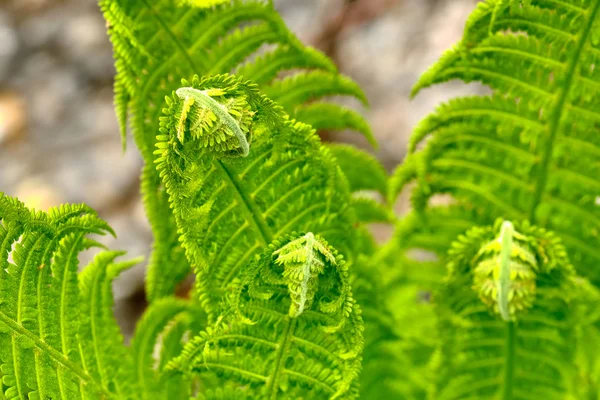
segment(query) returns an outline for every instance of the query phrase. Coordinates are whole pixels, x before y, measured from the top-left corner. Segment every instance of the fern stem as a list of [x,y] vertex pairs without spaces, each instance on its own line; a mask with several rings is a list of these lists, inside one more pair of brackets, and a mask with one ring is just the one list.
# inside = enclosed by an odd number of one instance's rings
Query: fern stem
[[83,385],[89,384],[104,399],[108,399],[113,398],[113,395],[109,392],[98,382],[93,379],[87,372],[82,370],[61,353],[53,348],[45,342],[22,326],[7,315],[0,311],[0,322],[4,323],[8,328],[18,336],[22,336],[31,341],[36,348],[46,353],[61,367],[69,370],[77,375]]
[[541,171],[537,183],[529,215],[530,222],[535,223],[536,212],[541,201],[542,195],[547,183],[550,161],[552,157],[554,146],[554,142],[558,133],[565,106],[576,72],[582,53],[593,26],[600,7],[600,0],[596,0],[596,2],[585,27],[576,49],[573,57],[569,63],[567,70],[565,83],[559,99],[554,110],[553,110],[549,136],[544,151],[541,166]]
[[279,342],[275,360],[275,366],[272,374],[269,378],[266,395],[269,400],[276,400],[278,391],[278,382],[281,372],[284,368],[283,364],[286,360],[285,355],[291,343],[297,320],[286,316],[286,323],[282,337],[280,344]]
[[504,221],[502,225],[500,236],[501,247],[500,260],[500,271],[498,285],[497,303],[500,314],[505,321],[509,321],[511,319],[508,305],[509,301],[510,281],[510,270],[512,246],[513,227],[512,223],[508,221]]
[[238,178],[227,167],[222,161],[218,160],[217,162],[229,179],[243,205],[244,205],[248,213],[261,235],[265,246],[273,240],[273,235],[261,213],[254,203],[246,194],[242,189]]
[[516,327],[515,322],[510,321],[506,325],[505,359],[504,378],[502,389],[502,400],[512,400],[512,390],[514,375],[515,352],[516,348]]

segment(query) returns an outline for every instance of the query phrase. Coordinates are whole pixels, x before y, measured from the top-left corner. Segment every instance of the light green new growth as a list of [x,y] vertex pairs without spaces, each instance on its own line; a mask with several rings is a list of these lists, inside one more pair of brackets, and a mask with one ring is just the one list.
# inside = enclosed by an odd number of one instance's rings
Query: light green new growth
[[[453,244],[449,254],[448,277],[442,288],[435,295],[436,310],[438,315],[440,336],[435,370],[436,380],[433,398],[441,400],[475,398],[483,400],[527,398],[566,399],[575,391],[572,385],[576,375],[572,348],[574,335],[582,317],[577,312],[577,306],[582,300],[583,288],[580,278],[576,278],[560,240],[551,233],[526,223],[515,224],[514,230],[510,222],[498,220],[494,227],[473,228]],[[509,289],[507,299],[507,315],[502,315],[501,288],[496,299],[491,299],[489,291],[481,293],[482,267],[489,260],[499,269],[510,263]],[[525,263],[538,263],[532,276],[523,273]],[[487,271],[484,279],[489,279],[493,273]],[[510,244],[507,237],[512,236],[512,246],[503,247]],[[489,282],[490,290],[495,288],[494,283]]]
[[511,221],[504,221],[501,226],[499,236],[481,248],[473,261],[475,267],[473,288],[479,292],[480,298],[506,321],[515,319],[518,313],[522,313],[532,306],[535,298],[536,288],[535,280],[540,269],[535,255],[527,238],[515,231]]
[[[132,129],[133,136],[145,162],[141,180],[144,204],[154,234],[154,247],[148,268],[146,287],[149,298],[153,300],[171,294],[177,284],[192,271],[178,240],[177,227],[169,208],[168,198],[154,164],[157,127],[165,97],[181,88],[180,79],[191,80],[194,75],[204,76],[232,73],[256,83],[265,94],[280,104],[291,117],[311,124],[318,129],[355,129],[362,133],[371,143],[375,143],[370,127],[363,117],[357,112],[327,101],[327,97],[339,95],[355,97],[366,104],[365,95],[357,84],[339,74],[334,64],[323,54],[302,44],[288,29],[270,0],[244,0],[222,1],[201,1],[100,0],[100,6],[107,21],[109,35],[113,44],[117,75],[115,79],[115,102],[123,139],[128,122]],[[238,139],[242,155],[249,153],[241,136],[250,144],[247,131],[240,134],[225,114],[221,114],[218,124],[227,124],[227,131],[235,134]],[[196,107],[190,103],[186,106],[193,111]],[[271,240],[264,240],[261,245],[267,245]],[[209,135],[212,141],[219,136]],[[188,121],[183,115],[182,122]]]
[[221,145],[224,150],[230,150],[234,145],[227,143],[227,136],[233,136],[237,141],[237,147],[241,150],[241,157],[246,157],[249,152],[248,133],[243,133],[242,128],[248,131],[251,118],[253,113],[249,111],[249,106],[242,97],[232,99],[229,104],[221,104],[210,96],[216,97],[226,95],[223,90],[210,90],[202,91],[189,87],[183,87],[176,90],[177,96],[184,100],[182,111],[177,130],[177,137],[183,144],[189,113],[197,114],[195,121],[190,121],[189,131],[195,138],[206,136],[205,142],[212,147]]
[[335,267],[338,267],[335,258],[323,242],[315,237],[313,233],[310,232],[305,235],[287,244],[273,253],[276,258],[276,262],[284,267],[283,277],[288,281],[288,287],[292,301],[289,312],[290,317],[294,318],[300,316],[306,307],[310,307],[317,289],[319,275],[324,272],[326,262]]
[[320,237],[308,232],[305,236],[294,234],[275,241],[265,250],[261,256],[244,270],[240,282],[223,306],[224,312],[214,325],[189,342],[181,355],[170,364],[171,368],[201,379],[206,384],[199,390],[209,398],[217,391],[243,387],[244,397],[256,399],[294,399],[298,398],[355,399],[358,395],[358,378],[363,342],[363,325],[360,309],[353,299],[349,283],[349,275],[344,260]]
[[231,2],[229,1],[231,0],[179,0],[180,4],[183,6],[187,5],[196,7],[201,8],[209,8],[218,5]]
[[509,293],[511,289],[511,259],[513,243],[513,233],[514,229],[512,223],[509,221],[504,221],[502,224],[499,240],[501,244],[500,259],[500,270],[498,280],[498,297],[497,304],[500,314],[505,321],[510,320],[509,303]]

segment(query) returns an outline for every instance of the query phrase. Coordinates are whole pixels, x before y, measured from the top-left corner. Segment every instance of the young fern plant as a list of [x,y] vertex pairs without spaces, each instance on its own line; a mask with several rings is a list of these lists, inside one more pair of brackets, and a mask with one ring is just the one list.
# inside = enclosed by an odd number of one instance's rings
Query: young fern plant
[[[357,112],[320,100],[336,93],[365,100],[358,86],[338,73],[329,59],[300,43],[287,29],[269,1],[207,0],[100,0],[114,46],[118,74],[115,85],[116,108],[124,132],[128,120],[145,162],[141,191],[156,240],[146,280],[150,303],[127,347],[112,314],[111,282],[133,262],[114,262],[123,253],[104,250],[79,274],[77,254],[99,244],[88,236],[113,231],[85,205],[64,205],[47,213],[29,210],[17,200],[0,194],[0,399],[383,399],[588,399],[597,397],[600,374],[593,340],[598,334],[597,245],[600,232],[600,163],[597,109],[600,0],[488,0],[480,3],[468,22],[462,42],[422,76],[414,91],[449,79],[478,80],[490,86],[493,94],[452,100],[418,126],[411,142],[411,153],[389,183],[386,172],[373,157],[347,145],[322,145],[315,130],[353,128],[373,141],[368,125]],[[403,188],[412,181],[413,212],[397,220],[389,208]],[[364,224],[373,222],[396,223],[394,239],[380,248]],[[187,300],[174,298],[175,286],[193,269],[195,287]],[[411,250],[428,250],[438,256],[428,261],[415,259]],[[435,194],[452,198],[445,206],[433,205]],[[376,195],[387,195],[387,202],[377,202]]]
[[437,399],[495,398],[510,399],[565,399],[575,393],[576,375],[574,341],[576,330],[584,316],[578,312],[581,288],[561,242],[556,236],[542,229],[523,223],[515,227],[511,222],[499,220],[493,227],[473,228],[452,245],[448,258],[448,277],[435,299],[440,329],[439,353],[434,367],[437,377],[432,396]]
[[329,153],[319,143],[318,138],[309,126],[289,119],[279,107],[259,92],[256,85],[234,76],[220,75],[201,79],[195,76],[191,82],[183,81],[172,97],[167,99],[155,153],[156,164],[170,201],[182,245],[197,276],[197,290],[202,304],[212,318],[228,288],[248,263],[276,238],[294,231],[315,231],[322,235],[338,249],[348,251],[352,248],[353,238],[351,227],[353,219],[347,184]]
[[[115,101],[123,138],[129,121],[135,141],[145,161],[142,177],[142,192],[145,206],[154,234],[154,250],[148,266],[147,293],[151,300],[172,294],[176,285],[192,270],[179,244],[176,225],[168,206],[168,198],[154,165],[154,151],[157,133],[157,121],[161,115],[164,98],[181,87],[181,78],[191,81],[194,75],[204,76],[228,73],[235,73],[255,83],[270,99],[279,103],[291,117],[311,125],[316,129],[354,129],[360,131],[371,143],[375,143],[368,123],[355,111],[322,100],[327,96],[344,95],[353,97],[366,104],[366,98],[362,91],[354,82],[338,73],[333,63],[325,56],[313,49],[305,46],[289,31],[275,10],[271,1],[261,0],[237,1],[159,1],[100,0],[100,5],[107,21],[110,38],[113,43],[117,75],[115,79]],[[281,72],[286,72],[286,77],[280,78]],[[165,275],[165,267],[171,271]]]
[[[584,325],[592,328],[596,316],[577,313],[577,296],[596,291],[581,278],[574,278],[570,261],[579,273],[598,285],[598,246],[600,234],[600,186],[598,120],[598,72],[595,67],[599,56],[600,2],[592,0],[566,2],[550,0],[489,0],[481,2],[468,20],[463,39],[421,77],[413,93],[432,85],[454,79],[482,82],[491,88],[492,95],[457,98],[443,105],[418,125],[410,141],[410,154],[390,180],[389,201],[393,202],[408,183],[415,183],[411,191],[413,211],[398,222],[394,242],[385,250],[418,271],[428,268],[438,315],[439,344],[432,362],[436,383],[430,390],[430,398],[502,398],[506,399],[561,398],[580,398],[579,382],[598,387],[597,367],[584,366],[574,359],[576,337]],[[498,218],[513,221],[529,220],[515,225],[512,244],[522,246],[528,259],[520,259],[508,275],[500,278],[494,262],[483,262],[503,240],[486,247],[485,243],[500,235],[500,227],[473,230],[458,248],[469,251],[457,261],[458,247],[452,247],[453,239],[474,225],[490,225]],[[423,264],[411,258],[415,250],[426,250],[437,255],[437,260]],[[441,288],[434,278],[444,264],[450,264],[449,276]],[[402,290],[406,277],[389,286],[391,292]],[[423,273],[410,272],[407,280],[421,280]],[[508,301],[496,302],[501,294]],[[447,196],[440,206],[439,195]],[[589,353],[598,354],[591,346]]]
[[352,296],[349,281],[349,275],[344,259],[321,238],[310,232],[302,235],[293,234],[274,241],[243,273],[232,293],[225,301],[224,311],[215,324],[187,344],[182,354],[170,364],[170,368],[190,374],[202,376],[206,383],[201,390],[207,398],[212,398],[220,390],[231,390],[239,399],[356,398],[358,394],[358,379],[363,343],[363,324],[360,310]]
[[[328,148],[322,146],[310,126],[290,119],[279,107],[260,93],[255,85],[239,77],[220,75],[187,81],[167,99],[155,153],[157,166],[169,197],[183,247],[196,273],[196,293],[212,324],[221,324],[223,298],[235,288],[240,275],[244,276],[248,264],[264,251],[265,247],[287,234],[297,231],[317,232],[343,254],[348,254],[348,264],[357,268],[362,262],[358,256],[371,254],[374,246],[371,235],[357,225],[347,181]],[[297,352],[279,354],[273,362],[277,349],[293,336],[293,330],[279,331],[283,316],[273,312],[268,313],[277,323],[264,323],[249,329],[242,324],[234,330],[242,330],[252,337],[269,335],[271,346],[259,348],[265,360],[259,361],[257,354],[247,356],[265,372],[254,376],[252,396],[260,396],[294,398],[279,381],[284,363]],[[314,375],[300,376],[301,370],[291,371],[284,380],[318,391],[320,397],[356,398],[362,345],[354,344],[351,368],[347,366],[349,361],[335,363],[325,370],[323,358],[310,361],[322,363]],[[367,344],[378,347],[379,341],[395,340],[389,321],[382,322],[378,316],[384,312],[381,303],[368,299],[365,304],[371,311],[368,321],[372,330],[386,332]],[[198,349],[207,344],[206,334],[201,334],[192,344],[194,350],[180,362],[179,369],[199,371],[204,354]],[[357,336],[362,325],[348,298],[338,328],[349,325]],[[249,371],[249,364],[235,365],[239,357],[220,359],[218,353],[210,364],[221,371]],[[298,335],[306,337],[307,326],[320,326],[320,316],[311,312],[301,319]],[[231,389],[231,376],[226,373],[224,378],[213,383],[210,396],[217,396],[223,386]],[[328,334],[333,340],[324,347],[348,346],[345,329],[337,341],[333,330]],[[278,297],[266,307],[280,312],[282,299]],[[237,125],[232,127],[215,116],[222,112]],[[200,373],[200,382],[213,382],[216,378]],[[241,372],[236,383],[245,382],[251,375]],[[292,300],[299,290],[288,286]],[[366,271],[369,280],[375,280],[375,271]],[[344,276],[344,291],[349,291],[348,277]],[[311,340],[321,341],[317,333],[312,332]],[[356,175],[349,179],[358,190]],[[292,393],[304,393],[304,389],[290,389]],[[251,278],[257,280],[265,278],[255,273]],[[247,346],[245,339],[234,346]],[[335,375],[324,381],[326,372]],[[367,157],[362,163],[368,165],[371,159]],[[246,145],[251,148],[245,156]],[[325,356],[317,351],[315,357]],[[341,383],[335,376],[343,376]]]
[[[600,2],[593,0],[566,2],[553,1],[490,0],[480,3],[467,22],[463,39],[424,74],[414,88],[414,93],[434,84],[454,79],[482,82],[491,88],[492,95],[457,98],[443,105],[418,125],[410,141],[410,154],[403,165],[396,170],[390,186],[390,200],[394,200],[408,182],[416,181],[417,186],[412,192],[413,203],[418,218],[407,218],[401,238],[408,238],[403,246],[421,245],[441,255],[447,251],[451,238],[474,224],[489,224],[499,217],[512,220],[526,219],[537,225],[556,232],[568,249],[572,262],[583,275],[598,283],[599,254],[597,247],[600,233],[600,167],[598,163],[600,140],[597,134],[600,77],[596,66],[599,56]],[[432,207],[429,200],[437,194],[451,194],[453,202],[450,206]]]

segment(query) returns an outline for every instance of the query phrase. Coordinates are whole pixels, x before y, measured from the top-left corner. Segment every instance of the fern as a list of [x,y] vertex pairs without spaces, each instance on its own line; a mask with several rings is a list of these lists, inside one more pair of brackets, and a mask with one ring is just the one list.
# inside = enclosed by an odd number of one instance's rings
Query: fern
[[0,194],[0,241],[1,245],[0,268],[0,361],[4,396],[8,399],[70,399],[87,398],[122,399],[133,398],[135,383],[130,375],[128,365],[131,361],[123,344],[119,329],[111,315],[112,297],[110,293],[110,283],[122,270],[131,266],[133,262],[115,263],[114,259],[122,253],[105,251],[99,254],[81,276],[77,275],[77,254],[84,249],[99,246],[96,242],[86,237],[90,234],[102,234],[113,231],[85,205],[61,206],[46,213],[28,210],[18,200]]
[[[596,1],[578,1],[574,2],[495,0],[480,3],[468,22],[461,42],[423,75],[415,87],[415,93],[433,84],[453,79],[482,81],[494,91],[490,96],[458,98],[443,105],[416,128],[410,146],[412,153],[407,160],[395,173],[389,195],[393,200],[406,183],[416,178],[418,185],[413,194],[413,204],[422,217],[420,229],[449,244],[446,230],[438,235],[438,223],[447,223],[431,213],[440,213],[457,220],[455,234],[461,233],[466,225],[491,223],[496,217],[517,220],[525,219],[555,232],[563,240],[573,262],[584,275],[598,283],[597,266],[600,255],[593,243],[599,243],[600,211],[596,203],[600,190],[598,159],[600,142],[596,133],[598,121],[597,108],[598,71],[595,67],[598,56],[597,38],[600,2]],[[440,212],[427,206],[433,195],[449,193],[458,204]],[[448,245],[441,245],[441,255]]]
[[308,233],[304,235],[293,235],[274,241],[255,262],[245,270],[238,285],[229,299],[226,310],[214,327],[203,332],[188,344],[180,357],[171,363],[171,368],[188,373],[201,374],[208,383],[213,378],[218,388],[241,388],[244,397],[269,399],[282,398],[356,398],[363,329],[360,310],[353,299],[349,284],[349,275],[343,259],[318,236]]
[[[154,252],[148,268],[147,293],[152,300],[172,293],[176,284],[189,272],[189,265],[178,243],[175,223],[168,210],[167,197],[153,165],[158,121],[164,97],[177,89],[181,78],[191,80],[194,74],[203,75],[235,72],[255,81],[274,101],[279,101],[293,117],[297,110],[300,121],[304,116],[308,122],[314,122],[317,128],[332,129],[354,128],[362,132],[373,142],[373,137],[364,119],[357,112],[329,103],[314,103],[307,107],[303,103],[331,95],[350,95],[366,101],[361,89],[350,80],[338,74],[333,64],[322,54],[304,46],[287,29],[269,1],[234,1],[211,8],[200,8],[172,0],[155,3],[149,1],[101,0],[100,4],[108,24],[116,60],[115,102],[123,136],[128,119],[133,129],[133,135],[146,164],[142,173],[142,191],[145,205],[154,233]],[[281,80],[276,78],[280,72],[299,68],[305,71]],[[315,121],[318,108],[330,117],[339,117],[333,122]],[[265,53],[259,50],[268,44],[277,46]],[[165,267],[170,271],[165,277]]]
[[[410,143],[410,154],[391,179],[388,202],[393,202],[408,183],[417,182],[410,196],[415,210],[399,220],[390,253],[403,252],[404,262],[428,273],[434,289],[438,286],[434,278],[447,261],[453,266],[449,277],[436,298],[441,334],[440,353],[433,358],[439,379],[431,393],[432,398],[570,398],[575,395],[574,378],[584,373],[572,350],[579,324],[585,319],[571,300],[587,290],[583,280],[575,280],[561,244],[553,243],[562,254],[554,261],[561,266],[548,276],[543,269],[539,251],[548,249],[549,244],[536,241],[549,234],[525,224],[520,225],[538,244],[520,244],[525,254],[536,254],[536,263],[522,262],[511,292],[506,290],[506,283],[497,287],[499,268],[488,260],[478,265],[473,257],[500,228],[473,231],[459,250],[450,247],[451,239],[475,225],[491,224],[495,219],[527,220],[554,232],[564,243],[577,270],[597,283],[596,265],[599,255],[594,246],[598,241],[600,213],[596,203],[600,194],[596,127],[596,84],[595,61],[597,57],[598,1],[575,2],[495,0],[482,2],[468,20],[462,41],[439,60],[417,83],[413,94],[431,85],[453,79],[482,82],[491,88],[492,95],[453,99],[417,125]],[[412,253],[421,250],[431,251],[438,256],[427,267],[414,262]],[[493,253],[494,242],[477,257]],[[465,249],[471,252],[456,261],[456,255]],[[394,284],[389,290],[402,290],[402,285]],[[500,292],[504,301],[497,302]]]
[[[110,227],[85,205],[65,205],[51,210],[47,213],[28,210],[19,200],[0,194],[0,240],[2,252],[0,259],[0,376],[2,380],[0,398],[13,399],[165,399],[189,399],[192,382],[164,374],[167,363],[182,352],[186,335],[200,330],[206,323],[205,313],[192,303],[166,297],[152,304],[138,325],[130,347],[126,347],[113,315],[112,282],[123,270],[140,261],[114,262],[123,252],[102,251],[78,274],[78,253],[84,250],[102,246],[88,235],[113,233]],[[156,346],[160,346],[160,355],[154,355]]]
[[[317,129],[355,129],[375,144],[369,125],[357,112],[323,100],[332,95],[348,95],[366,104],[366,97],[354,82],[338,73],[327,57],[301,44],[286,28],[270,2],[205,0],[101,0],[116,58],[115,103],[123,134],[128,120],[145,162],[141,191],[156,240],[146,280],[150,304],[137,326],[130,346],[126,346],[112,314],[112,281],[135,262],[115,262],[122,252],[101,250],[86,268],[78,274],[78,253],[102,246],[88,236],[114,232],[86,205],[65,205],[46,212],[31,211],[17,200],[0,194],[0,399],[383,399],[589,399],[598,397],[600,325],[596,243],[600,234],[600,176],[597,102],[598,17],[600,0],[488,0],[480,3],[467,23],[463,40],[422,76],[414,91],[451,79],[478,80],[491,87],[492,95],[453,99],[419,124],[411,140],[409,156],[390,178],[373,156],[346,145],[320,143]],[[412,211],[398,219],[391,210],[398,194],[412,184]],[[371,223],[396,224],[393,238],[380,247],[367,227]],[[193,269],[196,277],[189,301],[172,297],[175,286]]]
[[[193,332],[197,332],[204,327],[206,322],[205,315],[200,308],[181,300],[166,297],[151,304],[148,310],[146,310],[143,317],[138,323],[131,347],[134,363],[133,373],[140,388],[139,399],[167,398],[172,399],[189,399],[191,388],[191,382],[183,377],[174,377],[168,374],[164,374],[167,364],[183,350],[185,336]],[[157,345],[161,347],[158,356],[155,354]]]
[[[350,249],[353,238],[347,234],[352,222],[352,214],[348,200],[348,191],[343,177],[338,171],[331,156],[318,144],[318,139],[310,127],[287,119],[280,109],[258,92],[255,86],[235,77],[218,76],[182,83],[197,93],[213,94],[217,109],[227,111],[232,119],[236,116],[242,120],[240,131],[252,132],[252,149],[246,157],[240,151],[238,159],[214,149],[219,143],[206,147],[204,137],[229,138],[233,146],[238,146],[238,139],[228,133],[231,128],[217,121],[211,131],[204,132],[193,118],[186,122],[183,137],[180,132],[182,110],[187,102],[176,95],[167,102],[166,116],[162,118],[156,161],[172,205],[184,248],[198,275],[198,284],[212,290],[200,290],[203,306],[212,314],[219,303],[224,291],[245,265],[266,246],[278,237],[296,230],[311,230],[320,233],[339,248]],[[200,115],[210,115],[212,108],[197,104],[189,111]],[[227,107],[241,103],[245,105],[244,110],[235,110]],[[244,115],[253,116],[246,126]],[[220,128],[226,133],[218,133]]]
[[449,255],[449,277],[437,296],[441,338],[438,376],[434,397],[438,399],[494,398],[513,399],[565,399],[572,393],[575,374],[573,343],[576,325],[582,318],[576,311],[580,288],[563,246],[554,235],[525,223],[513,228],[511,223],[498,221],[493,228],[474,228],[454,243]]

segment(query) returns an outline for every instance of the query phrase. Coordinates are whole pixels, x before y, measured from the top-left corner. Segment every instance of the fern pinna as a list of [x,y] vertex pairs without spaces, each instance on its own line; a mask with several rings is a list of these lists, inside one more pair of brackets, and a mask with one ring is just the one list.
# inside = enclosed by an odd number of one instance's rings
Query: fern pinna
[[[235,1],[213,7],[205,2],[159,1],[100,0],[100,4],[108,24],[109,35],[113,43],[116,62],[115,101],[123,135],[128,119],[133,130],[133,135],[145,161],[142,177],[142,190],[145,205],[154,233],[154,252],[148,268],[147,293],[152,300],[172,293],[176,283],[189,273],[190,267],[179,245],[174,220],[169,214],[167,197],[153,163],[158,123],[164,98],[180,87],[181,78],[191,80],[193,76],[235,72],[259,85],[263,92],[283,106],[287,112],[318,129],[336,129],[351,128],[359,130],[373,142],[369,126],[358,113],[331,103],[313,102],[326,96],[337,95],[350,95],[366,103],[365,96],[355,83],[338,73],[330,60],[316,50],[304,46],[287,28],[269,1]],[[278,78],[280,71],[300,70],[282,79]],[[165,275],[165,267],[173,272]],[[266,44],[271,46],[268,51],[264,51]]]

